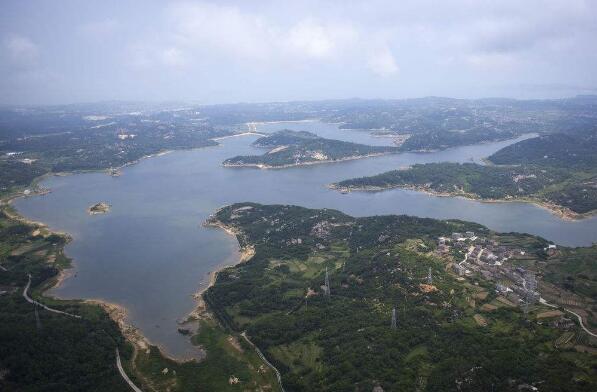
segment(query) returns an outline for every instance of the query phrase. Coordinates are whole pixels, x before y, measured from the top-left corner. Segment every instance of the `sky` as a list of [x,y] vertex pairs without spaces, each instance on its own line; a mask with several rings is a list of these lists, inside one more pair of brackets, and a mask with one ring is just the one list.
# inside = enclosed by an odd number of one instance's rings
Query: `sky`
[[52,104],[117,100],[154,101],[187,101],[201,104],[354,98],[401,98],[435,96],[466,98],[492,97],[553,98],[597,93],[597,0],[399,0],[239,1],[29,0],[2,0],[0,7],[0,104]]

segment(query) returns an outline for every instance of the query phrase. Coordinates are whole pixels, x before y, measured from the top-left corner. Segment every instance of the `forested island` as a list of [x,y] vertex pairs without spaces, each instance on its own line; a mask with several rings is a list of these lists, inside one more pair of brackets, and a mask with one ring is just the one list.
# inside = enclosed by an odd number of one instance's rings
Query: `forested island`
[[[514,391],[538,385],[544,391],[576,390],[591,391],[597,388],[594,349],[596,341],[562,311],[540,304],[537,300],[539,294],[550,301],[574,298],[581,306],[594,312],[595,267],[586,271],[592,290],[589,297],[562,286],[557,277],[568,274],[562,262],[565,252],[579,252],[571,249],[556,249],[544,240],[528,235],[495,233],[477,224],[458,221],[443,221],[405,216],[386,216],[354,218],[334,210],[316,210],[293,206],[240,203],[217,210],[208,223],[236,232],[240,247],[254,247],[255,255],[247,262],[220,271],[214,285],[203,295],[209,307],[225,326],[238,333],[244,331],[281,373],[284,387],[288,391],[328,390],[332,391],[377,390],[491,390]],[[537,276],[540,293],[516,284],[517,279],[532,281]],[[595,256],[595,248],[578,248]],[[591,256],[576,255],[577,259],[588,260]],[[505,285],[511,286],[516,292],[509,293]]]
[[227,159],[223,162],[223,166],[240,167],[277,168],[311,164],[342,161],[398,152],[398,148],[389,146],[372,146],[323,138],[309,132],[298,132],[290,130],[282,130],[256,140],[253,144],[258,147],[273,148],[263,155],[238,156]]
[[537,202],[568,217],[577,218],[593,213],[597,208],[597,138],[593,132],[568,135],[558,134],[546,135],[522,141],[501,149],[487,159],[490,165],[482,165],[471,163],[440,163],[418,164],[404,170],[393,170],[373,176],[351,179],[332,184],[332,188],[344,191],[355,190],[380,190],[399,187],[420,190],[442,195],[460,196],[490,200],[520,200]]

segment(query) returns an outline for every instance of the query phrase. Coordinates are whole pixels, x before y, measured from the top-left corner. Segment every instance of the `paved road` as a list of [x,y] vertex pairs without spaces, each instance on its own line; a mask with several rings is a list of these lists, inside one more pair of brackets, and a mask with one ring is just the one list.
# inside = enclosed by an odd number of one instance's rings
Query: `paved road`
[[81,318],[81,316],[54,309],[51,308],[29,297],[28,292],[29,289],[31,284],[31,276],[29,273],[28,278],[28,282],[24,289],[23,294],[24,299],[28,302],[32,304],[35,304],[51,312],[64,315],[75,318]]
[[138,392],[144,392],[134,384],[129,378],[124,370],[122,366],[118,348],[116,348],[116,364],[119,371],[124,380],[126,381],[133,391]]
[[[578,314],[573,311],[566,308],[562,308],[566,311],[576,316],[579,321],[580,325],[583,329],[585,332],[594,337],[597,337],[597,334],[596,334],[592,332],[584,325],[582,317]],[[540,298],[540,303],[541,303],[547,306],[555,308],[559,308],[559,306],[548,303],[547,301],[542,298]]]
[[[65,312],[51,308],[33,299],[28,295],[28,291],[30,287],[31,283],[31,276],[29,273],[28,278],[28,282],[24,289],[23,294],[24,299],[31,304],[35,304],[51,312],[57,313],[76,318],[81,318],[81,316]],[[129,378],[125,372],[122,366],[118,348],[116,348],[116,363],[119,373],[131,388],[134,392],[144,392],[134,384]]]
[[246,334],[246,332],[242,332],[241,335],[250,345],[254,347],[259,357],[275,372],[280,388],[281,392],[285,392],[282,383],[281,375],[277,368],[267,360],[263,354],[257,346],[250,340]]

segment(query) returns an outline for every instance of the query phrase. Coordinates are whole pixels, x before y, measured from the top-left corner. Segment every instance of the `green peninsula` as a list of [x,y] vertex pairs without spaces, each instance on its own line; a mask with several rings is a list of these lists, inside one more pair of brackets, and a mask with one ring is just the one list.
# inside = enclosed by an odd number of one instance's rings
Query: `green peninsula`
[[332,188],[344,191],[355,190],[380,190],[399,187],[420,190],[442,195],[462,196],[487,200],[516,200],[529,201],[541,204],[557,212],[565,217],[577,218],[591,214],[597,209],[597,154],[597,137],[593,133],[568,135],[554,134],[525,140],[503,148],[488,158],[489,165],[482,165],[471,163],[440,163],[418,164],[404,170],[393,170],[373,176],[351,179],[332,184]]
[[262,155],[236,156],[223,161],[224,166],[239,167],[280,168],[293,166],[349,160],[398,152],[398,148],[389,146],[372,146],[323,138],[309,132],[299,132],[288,130],[282,130],[256,140],[253,144],[254,146],[272,148],[268,152]]
[[539,294],[549,301],[580,301],[578,305],[591,310],[595,302],[542,279],[545,264],[551,266],[553,257],[557,258],[556,267],[566,255],[540,238],[527,235],[493,233],[481,225],[454,220],[444,221],[406,216],[385,216],[354,218],[334,210],[316,210],[293,206],[241,203],[219,209],[207,222],[236,234],[241,247],[255,249],[255,255],[246,262],[220,271],[214,284],[203,296],[219,321],[232,331],[243,332],[281,373],[284,387],[287,391],[456,390],[466,391],[489,390],[515,391],[537,386],[546,391],[574,390],[591,391],[597,387],[596,360],[594,355],[595,339],[563,311],[538,303]]

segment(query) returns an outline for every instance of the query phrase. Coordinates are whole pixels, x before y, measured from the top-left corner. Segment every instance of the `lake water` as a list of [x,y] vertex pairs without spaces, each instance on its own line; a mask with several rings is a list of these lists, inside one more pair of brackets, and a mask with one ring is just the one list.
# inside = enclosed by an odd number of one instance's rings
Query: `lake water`
[[[256,136],[243,136],[220,140],[221,146],[189,151],[179,151],[145,160],[123,169],[121,177],[111,177],[103,173],[90,173],[48,178],[42,185],[53,190],[49,195],[17,199],[13,205],[27,218],[45,222],[53,229],[69,233],[74,239],[66,246],[66,252],[74,261],[76,274],[51,293],[64,298],[95,298],[124,305],[129,311],[129,321],[140,329],[151,342],[159,345],[169,354],[179,357],[195,357],[198,353],[186,337],[178,333],[176,322],[195,308],[192,294],[208,282],[209,273],[222,265],[234,263],[238,258],[238,246],[235,239],[217,229],[201,227],[202,222],[220,206],[241,201],[293,204],[317,208],[334,208],[356,216],[383,214],[406,214],[437,218],[456,218],[478,222],[498,231],[515,231],[536,234],[560,244],[575,246],[588,245],[597,240],[597,218],[566,222],[544,209],[525,203],[485,203],[457,198],[437,197],[417,192],[398,189],[376,193],[358,192],[344,194],[328,189],[327,184],[351,177],[370,175],[415,163],[450,161],[455,162],[478,161],[514,141],[461,147],[433,153],[408,153],[335,163],[275,170],[261,170],[253,168],[223,168],[220,163],[225,159],[240,154],[261,154],[264,150],[249,146]],[[372,144],[391,144],[391,139],[373,137],[364,132],[339,130],[335,125],[315,122],[262,124],[258,131],[269,132],[286,128],[311,131],[326,137]],[[107,215],[88,216],[85,209],[100,201],[106,201],[113,206]]]

